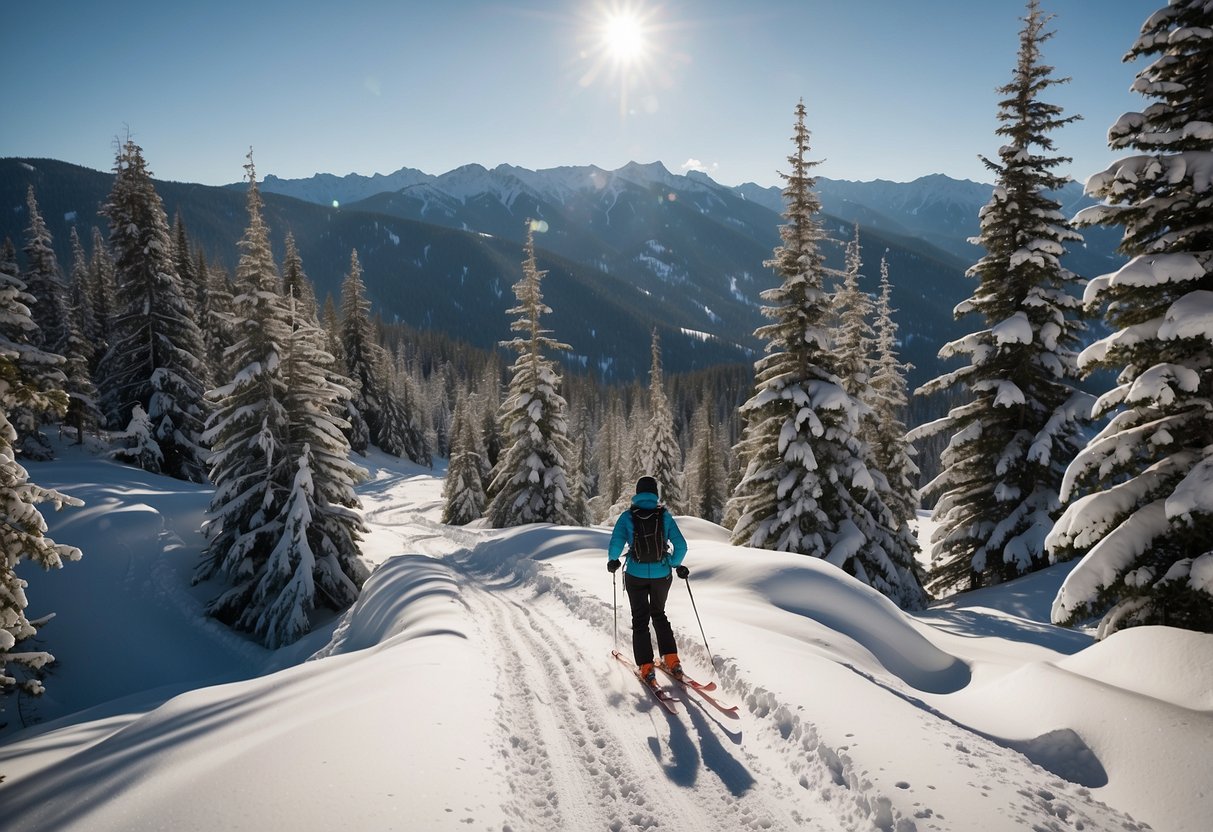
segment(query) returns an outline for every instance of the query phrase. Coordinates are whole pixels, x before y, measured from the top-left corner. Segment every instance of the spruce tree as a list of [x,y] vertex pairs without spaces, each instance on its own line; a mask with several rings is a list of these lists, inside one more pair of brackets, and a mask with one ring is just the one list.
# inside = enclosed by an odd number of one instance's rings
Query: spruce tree
[[16,461],[16,433],[6,416],[19,402],[37,412],[63,413],[67,398],[58,386],[42,387],[42,373],[30,374],[27,369],[54,366],[58,360],[30,342],[29,335],[37,329],[28,311],[32,299],[17,276],[10,243],[0,254],[0,508],[6,521],[0,525],[0,692],[17,686],[34,695],[44,690],[37,672],[54,658],[45,651],[18,651],[16,646],[36,633],[39,622],[27,619],[27,583],[15,573],[21,561],[31,561],[44,569],[61,568],[63,561],[80,559],[81,553],[77,548],[57,543],[46,536],[46,524],[38,505],[48,503],[55,507],[83,505],[79,500],[30,482],[27,471]]
[[279,513],[283,503],[281,465],[298,463],[290,457],[282,365],[291,334],[262,208],[251,151],[245,168],[249,181],[246,200],[249,224],[240,243],[241,253],[237,267],[232,308],[236,339],[230,351],[227,381],[207,394],[215,403],[205,437],[212,449],[210,476],[215,488],[208,525],[209,544],[195,579],[203,580],[220,573],[232,587],[210,603],[208,611],[227,624],[255,626],[260,610],[251,613],[252,622],[244,618],[255,608],[252,601],[269,554],[277,544],[282,531]]
[[26,243],[23,250],[26,256],[26,268],[22,277],[27,291],[35,300],[30,313],[37,327],[36,344],[50,352],[62,354],[66,337],[66,286],[58,260],[53,247],[53,238],[39,210],[34,189],[30,184],[27,193],[27,205],[29,216],[29,226],[26,231]]
[[1151,102],[1143,111],[1123,114],[1108,132],[1112,149],[1134,151],[1086,181],[1086,191],[1105,202],[1080,213],[1078,222],[1123,226],[1121,251],[1132,259],[1119,270],[1090,281],[1083,300],[1101,311],[1110,334],[1085,349],[1078,359],[1083,370],[1117,370],[1116,385],[1097,400],[1094,415],[1112,417],[1067,469],[1061,495],[1069,504],[1048,540],[1054,558],[1083,557],[1062,586],[1051,611],[1055,623],[1077,623],[1099,615],[1099,638],[1131,625],[1158,624],[1213,632],[1213,355],[1209,322],[1213,284],[1213,208],[1208,199],[1208,161],[1213,155],[1213,107],[1208,80],[1213,77],[1213,13],[1206,2],[1175,0],[1149,17],[1125,59],[1150,61],[1139,70],[1133,88]]
[[511,325],[511,330],[522,335],[501,344],[519,353],[511,369],[509,393],[501,407],[501,423],[505,445],[494,472],[486,515],[494,529],[539,522],[575,524],[570,508],[568,467],[573,460],[573,449],[567,435],[566,413],[567,405],[560,391],[561,378],[548,353],[572,348],[557,341],[541,326],[540,317],[552,311],[543,301],[540,283],[545,272],[538,269],[534,250],[533,227],[528,220],[522,278],[513,287],[518,304],[506,313],[519,316]]
[[969,364],[925,384],[920,393],[954,390],[964,398],[944,418],[914,431],[914,439],[945,430],[953,435],[942,456],[943,470],[922,492],[939,497],[932,512],[936,527],[931,543],[931,590],[938,595],[1008,580],[1048,564],[1044,540],[1060,510],[1059,491],[1064,470],[1080,445],[1081,419],[1090,402],[1076,390],[1075,344],[1082,325],[1075,317],[1080,301],[1071,293],[1080,280],[1059,263],[1067,242],[1080,240],[1049,193],[1068,181],[1053,170],[1070,159],[1055,155],[1050,132],[1072,121],[1058,106],[1040,101],[1041,93],[1069,79],[1052,78],[1052,67],[1041,64],[1041,45],[1052,36],[1036,0],[1030,0],[1021,33],[1018,60],[1011,82],[1001,88],[997,134],[1006,140],[996,160],[983,160],[997,178],[991,201],[982,209],[979,242],[987,252],[967,273],[980,282],[973,296],[956,306],[955,315],[979,315],[981,329],[941,348],[941,358],[966,357]]
[[914,459],[915,449],[908,439],[905,422],[908,402],[906,375],[911,366],[900,361],[897,351],[897,325],[893,318],[888,262],[884,256],[880,268],[880,292],[876,304],[873,328],[875,337],[875,356],[871,384],[871,418],[865,421],[865,435],[873,466],[883,474],[888,489],[883,498],[892,512],[899,530],[904,530],[905,542],[911,553],[918,550],[917,540],[909,529],[916,518],[918,502],[917,482],[919,471]]
[[[362,417],[371,440],[377,440],[382,428],[382,403],[379,398],[384,385],[377,375],[377,370],[380,366],[382,347],[378,344],[370,316],[370,303],[365,296],[366,288],[361,276],[362,270],[356,250],[352,250],[349,269],[342,284],[341,326],[340,331],[346,374],[353,384],[354,406]],[[366,447],[356,444],[360,436],[350,436],[351,444],[356,451],[364,452]]]
[[101,359],[108,350],[111,339],[111,328],[114,315],[115,291],[115,265],[107,243],[100,229],[94,226],[92,232],[87,291],[93,315],[91,319],[85,321],[85,334],[93,344],[95,354],[92,368],[95,372]]
[[718,524],[722,521],[725,505],[729,496],[726,463],[727,453],[710,418],[710,407],[704,402],[695,411],[692,429],[692,443],[687,462],[688,496],[689,503],[687,513]]
[[826,270],[820,244],[824,236],[816,216],[821,207],[808,159],[809,139],[803,102],[797,105],[790,174],[784,174],[787,223],[779,228],[782,241],[769,264],[780,278],[780,285],[763,292],[763,314],[773,322],[757,329],[756,336],[766,342],[765,356],[755,363],[755,391],[741,409],[746,425],[736,450],[745,471],[730,501],[730,513],[737,517],[732,539],[735,544],[819,556],[908,607],[920,606],[924,596],[913,575],[891,559],[888,509],[876,497],[874,480],[865,463],[865,449],[858,436],[862,406],[842,385],[829,327],[831,304],[823,283]]
[[482,474],[483,469],[476,437],[476,427],[471,409],[465,396],[461,394],[456,403],[454,422],[455,434],[443,490],[444,507],[441,522],[451,525],[464,525],[483,516],[486,502]]
[[639,438],[636,457],[636,476],[653,476],[660,484],[662,502],[671,513],[679,514],[685,512],[684,481],[681,447],[675,435],[673,417],[664,385],[661,359],[660,338],[654,329],[651,341],[651,361],[649,395],[649,416],[646,427]]
[[285,240],[285,251],[283,261],[283,291],[286,296],[295,298],[301,315],[317,319],[319,312],[313,286],[304,269],[293,233],[288,230]]
[[832,307],[838,319],[838,327],[835,339],[835,348],[838,355],[838,373],[843,385],[852,396],[863,402],[870,402],[871,350],[874,335],[870,324],[871,301],[860,285],[862,262],[859,227],[856,223],[852,240],[847,243],[845,254],[845,267],[841,283],[834,293]]
[[200,437],[206,415],[202,381],[205,374],[201,334],[192,317],[186,295],[172,259],[172,246],[166,215],[139,146],[128,140],[119,150],[115,165],[115,182],[103,210],[111,225],[110,243],[115,265],[115,313],[111,328],[111,344],[97,367],[102,409],[110,426],[126,425],[136,403],[145,409],[164,458],[164,474],[200,483],[205,477],[204,459],[206,455]]
[[324,338],[314,321],[299,312],[295,299],[282,296],[250,152],[247,168],[249,225],[241,242],[233,310],[237,338],[231,350],[230,381],[209,394],[218,402],[206,432],[214,448],[211,475],[216,487],[208,531],[210,542],[195,580],[222,575],[230,586],[210,603],[207,610],[222,621],[253,634],[271,649],[292,641],[308,630],[311,610],[320,603],[337,611],[353,603],[368,573],[357,552],[363,526],[353,485],[366,474],[350,462],[344,422],[337,416],[346,393],[328,378],[333,358],[322,349]]

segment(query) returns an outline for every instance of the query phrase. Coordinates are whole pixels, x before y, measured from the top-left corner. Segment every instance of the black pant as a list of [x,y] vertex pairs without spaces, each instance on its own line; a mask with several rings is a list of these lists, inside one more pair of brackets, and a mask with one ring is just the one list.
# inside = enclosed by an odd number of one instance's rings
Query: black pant
[[648,626],[651,619],[657,639],[658,648],[661,654],[676,653],[677,649],[671,626],[665,612],[665,605],[672,584],[673,576],[656,579],[634,577],[625,573],[624,584],[629,600],[632,614],[633,648],[635,661],[638,665],[654,662],[654,654]]

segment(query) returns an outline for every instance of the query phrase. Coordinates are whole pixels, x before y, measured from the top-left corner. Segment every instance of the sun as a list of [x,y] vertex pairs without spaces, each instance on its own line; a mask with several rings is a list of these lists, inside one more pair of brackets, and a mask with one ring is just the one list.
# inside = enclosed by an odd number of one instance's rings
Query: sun
[[603,25],[602,40],[604,48],[620,64],[628,64],[638,61],[645,55],[646,39],[643,21],[638,15],[630,11],[619,11],[609,14]]

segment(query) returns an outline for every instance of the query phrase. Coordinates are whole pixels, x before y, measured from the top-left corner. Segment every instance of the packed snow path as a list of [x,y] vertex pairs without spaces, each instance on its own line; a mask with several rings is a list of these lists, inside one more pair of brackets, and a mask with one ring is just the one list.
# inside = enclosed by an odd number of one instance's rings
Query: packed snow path
[[[488,639],[498,682],[498,743],[512,793],[505,807],[511,829],[684,829],[693,830],[842,829],[835,821],[816,821],[786,807],[794,803],[785,782],[795,781],[787,771],[770,772],[744,748],[741,726],[684,696],[677,717],[664,712],[623,666],[610,659],[602,632],[549,606],[560,603],[486,582],[480,585],[465,584],[465,595]],[[827,808],[819,805],[821,819],[830,817]]]

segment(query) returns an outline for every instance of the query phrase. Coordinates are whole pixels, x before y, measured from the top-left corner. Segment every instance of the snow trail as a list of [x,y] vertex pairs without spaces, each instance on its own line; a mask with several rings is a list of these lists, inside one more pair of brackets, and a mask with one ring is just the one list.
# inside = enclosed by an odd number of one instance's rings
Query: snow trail
[[744,750],[743,728],[728,729],[690,696],[681,697],[678,716],[667,715],[609,655],[610,644],[602,631],[580,618],[570,619],[561,601],[528,585],[477,574],[465,568],[464,596],[493,647],[496,676],[500,681],[497,743],[508,770],[514,798],[507,805],[512,828],[593,829],[814,830],[824,832],[840,829],[823,805],[818,820],[789,810],[788,790]]

